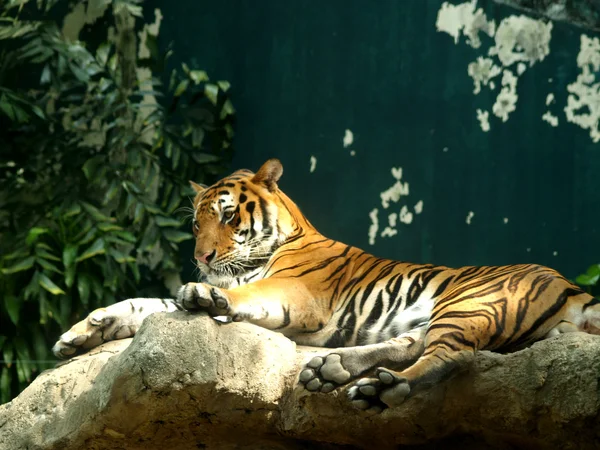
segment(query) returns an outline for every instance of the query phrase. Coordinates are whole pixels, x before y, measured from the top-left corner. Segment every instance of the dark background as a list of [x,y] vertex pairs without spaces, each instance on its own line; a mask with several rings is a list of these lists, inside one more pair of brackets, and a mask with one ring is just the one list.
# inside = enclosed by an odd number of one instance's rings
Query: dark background
[[[554,23],[549,57],[527,70],[519,79],[517,108],[506,123],[492,116],[491,107],[498,92],[501,76],[495,79],[496,90],[473,95],[473,83],[467,72],[467,64],[484,54],[492,40],[480,34],[485,46],[476,50],[436,30],[435,23],[441,0],[321,1],[242,0],[154,2],[164,15],[159,42],[174,44],[173,66],[185,61],[208,71],[212,78],[231,81],[231,96],[237,111],[234,168],[258,169],[267,158],[278,157],[286,169],[280,185],[323,234],[383,256],[396,259],[456,266],[536,262],[552,266],[571,278],[600,260],[600,144],[594,144],[587,131],[567,122],[562,109],[566,103],[566,86],[576,79],[581,30],[564,23]],[[369,211],[379,207],[380,233],[386,224],[388,210],[382,209],[379,194],[394,183],[389,168],[401,166],[405,172],[402,180],[410,183],[410,195],[392,208],[396,213],[404,203],[412,210],[417,200],[423,200],[423,211],[410,225],[398,224],[398,234],[392,238],[378,238],[374,246],[368,244]],[[478,2],[496,22],[519,11],[492,4],[491,0]],[[554,92],[557,102],[551,108],[561,124],[555,129],[542,120],[547,93]],[[476,108],[489,109],[491,130],[484,134],[476,117]],[[341,144],[345,128],[354,132],[354,144],[347,149]],[[318,158],[315,173],[309,172],[311,154]],[[476,213],[470,226],[465,222],[469,211]]]

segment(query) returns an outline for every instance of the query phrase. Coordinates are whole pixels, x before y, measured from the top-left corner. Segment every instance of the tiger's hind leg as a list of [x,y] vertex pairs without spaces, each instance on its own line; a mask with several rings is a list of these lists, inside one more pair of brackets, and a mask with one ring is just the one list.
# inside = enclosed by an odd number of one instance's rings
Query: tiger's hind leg
[[348,391],[349,399],[353,405],[359,409],[368,410],[373,409],[377,410],[400,405],[417,388],[435,384],[462,370],[473,361],[475,354],[475,347],[465,346],[459,334],[450,332],[440,336],[432,336],[429,332],[426,340],[429,342],[422,356],[410,367],[400,372],[383,367],[376,368],[374,378],[364,378],[360,380]]
[[399,368],[405,367],[414,362],[424,351],[424,341],[425,327],[420,327],[412,330],[390,340],[380,343],[362,346],[336,349],[325,355],[312,358],[300,373],[299,382],[306,389],[310,391],[319,391],[325,393],[329,392],[340,386],[344,385],[362,375],[366,372],[382,364]]

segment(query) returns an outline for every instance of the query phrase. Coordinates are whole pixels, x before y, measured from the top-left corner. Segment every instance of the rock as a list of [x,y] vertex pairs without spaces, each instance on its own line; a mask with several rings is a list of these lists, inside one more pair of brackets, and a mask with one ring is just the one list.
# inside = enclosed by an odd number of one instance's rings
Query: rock
[[284,449],[393,448],[424,444],[418,448],[473,449],[541,448],[591,449],[600,447],[600,337],[575,333],[540,342],[525,350],[506,355],[481,352],[470,371],[415,395],[401,406],[371,417],[348,406],[344,389],[328,394],[312,394],[295,386],[301,366],[320,350],[298,347],[282,335],[246,323],[220,324],[206,316],[180,312],[149,316],[134,339],[113,342],[43,373],[11,403],[0,406],[0,448],[4,450],[29,449],[132,449]]

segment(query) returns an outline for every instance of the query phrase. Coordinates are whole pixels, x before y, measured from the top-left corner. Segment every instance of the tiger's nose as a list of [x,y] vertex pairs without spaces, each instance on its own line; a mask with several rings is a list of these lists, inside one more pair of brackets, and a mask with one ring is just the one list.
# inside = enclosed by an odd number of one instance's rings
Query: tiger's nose
[[211,251],[213,252],[207,252],[203,254],[200,256],[196,255],[195,258],[199,261],[205,264],[209,264],[214,258],[216,254],[216,250]]

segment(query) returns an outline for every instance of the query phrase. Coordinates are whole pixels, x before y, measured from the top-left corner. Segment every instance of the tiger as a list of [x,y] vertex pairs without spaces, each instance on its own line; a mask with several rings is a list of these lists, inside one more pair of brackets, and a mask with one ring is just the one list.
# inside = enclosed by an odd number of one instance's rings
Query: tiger
[[257,171],[239,170],[210,186],[191,183],[196,193],[193,204],[194,257],[202,277],[200,282],[190,282],[180,288],[175,299],[130,299],[96,310],[61,336],[52,350],[60,358],[68,358],[110,340],[134,336],[145,317],[155,312],[202,311],[219,320],[248,322],[283,334],[298,344],[332,349],[310,359],[302,368],[297,379],[300,388],[315,392],[327,393],[345,385],[349,402],[359,409],[375,413],[400,405],[416,391],[443,381],[467,368],[479,350],[504,352],[522,348],[536,341],[568,332],[600,333],[600,301],[550,268],[533,264],[452,268],[428,264],[419,264],[379,258],[360,249],[325,237],[310,223],[297,206],[277,185],[284,171],[280,160],[270,158]]

